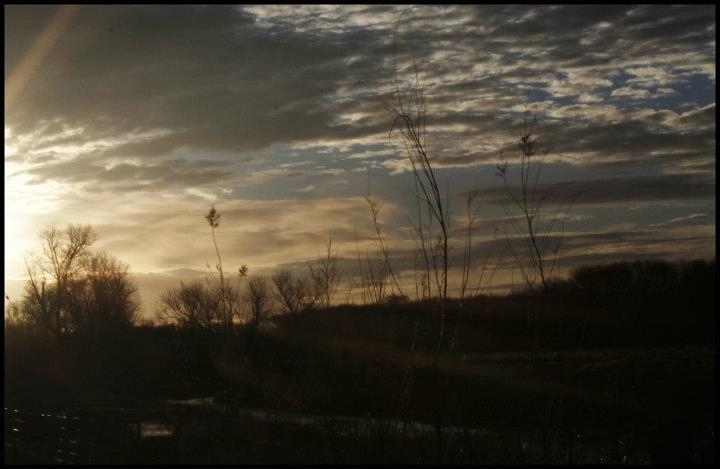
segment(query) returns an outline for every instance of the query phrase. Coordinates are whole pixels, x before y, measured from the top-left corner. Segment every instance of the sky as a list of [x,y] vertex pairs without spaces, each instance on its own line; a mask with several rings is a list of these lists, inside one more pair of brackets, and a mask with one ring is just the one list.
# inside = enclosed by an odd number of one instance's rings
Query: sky
[[[394,69],[402,86],[421,83],[425,95],[429,157],[452,214],[451,269],[456,274],[461,266],[464,206],[468,190],[475,194],[476,221],[473,230],[473,276],[485,257],[498,267],[488,287],[500,292],[521,281],[505,246],[508,219],[502,205],[508,199],[495,167],[507,160],[509,181],[517,180],[518,144],[525,111],[537,117],[536,136],[550,149],[543,161],[540,186],[554,190],[543,206],[548,210],[571,199],[555,274],[562,276],[577,265],[643,258],[686,259],[715,257],[715,8],[711,6],[577,6],[368,6],[364,5],[166,6],[5,6],[5,289],[13,298],[21,294],[25,254],[38,249],[38,234],[45,226],[89,223],[99,235],[96,245],[127,263],[138,286],[145,314],[150,317],[160,290],[203,275],[216,263],[210,229],[203,217],[213,204],[222,216],[216,234],[225,267],[231,272],[247,263],[251,274],[266,275],[282,267],[301,271],[322,252],[329,235],[343,268],[345,300],[357,301],[356,258],[377,253],[366,195],[380,201],[379,221],[395,269],[404,282],[412,282],[416,245],[411,234],[417,215],[412,168],[399,136],[389,133],[393,122],[379,98],[392,91]],[[451,277],[451,292],[458,288],[457,275]]]

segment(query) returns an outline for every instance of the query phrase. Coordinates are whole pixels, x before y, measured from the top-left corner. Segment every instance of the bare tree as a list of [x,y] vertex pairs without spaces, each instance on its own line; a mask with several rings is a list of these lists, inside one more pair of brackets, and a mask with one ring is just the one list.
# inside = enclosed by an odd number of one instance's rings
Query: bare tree
[[163,321],[169,321],[184,327],[195,327],[210,330],[225,326],[225,318],[221,303],[223,296],[218,286],[199,281],[195,281],[187,284],[181,282],[180,287],[170,288],[162,293],[156,313],[157,318]]
[[22,310],[21,304],[14,300],[11,300],[9,296],[6,295],[5,315],[4,319],[4,325],[6,329],[18,327],[22,326],[26,323],[23,311]]
[[204,217],[210,226],[213,243],[216,252],[217,262],[215,269],[219,277],[219,282],[214,282],[216,277],[208,265],[211,277],[205,279],[205,282],[195,281],[188,284],[181,283],[179,287],[168,289],[162,293],[156,313],[157,318],[162,321],[169,321],[187,327],[198,327],[210,330],[232,331],[233,320],[242,316],[241,305],[240,284],[243,278],[247,277],[249,269],[245,264],[238,269],[238,283],[234,284],[228,281],[225,277],[222,259],[215,234],[215,230],[219,227],[220,214],[213,205]]
[[243,297],[245,301],[249,304],[251,315],[251,320],[255,327],[259,326],[263,318],[267,314],[272,298],[272,293],[267,280],[262,277],[251,277],[247,283],[247,288]]
[[286,270],[275,273],[271,278],[277,290],[277,299],[287,312],[295,314],[307,311],[316,304],[318,297],[314,282],[309,281],[307,277],[298,277]]
[[231,322],[236,317],[241,323],[243,319],[243,313],[242,308],[243,304],[242,300],[241,289],[242,281],[248,277],[249,273],[249,268],[245,263],[238,268],[238,282],[236,286],[230,286],[227,293],[227,298],[230,309]]
[[97,252],[87,257],[84,263],[85,278],[80,280],[76,280],[70,290],[75,299],[72,304],[76,307],[71,309],[71,319],[77,329],[86,329],[93,330],[97,328],[131,323],[139,306],[136,296],[136,287],[130,279],[127,266],[105,252]]
[[131,324],[138,308],[136,289],[130,278],[125,265],[105,252],[90,250],[96,236],[91,226],[78,226],[70,225],[63,231],[50,226],[41,232],[42,252],[26,257],[26,269],[28,276],[22,301],[19,306],[24,321],[58,336],[104,326]]
[[378,304],[382,302],[385,295],[388,273],[387,268],[389,264],[383,256],[379,259],[361,255],[357,230],[357,226],[355,226],[355,237],[357,253],[358,267],[360,278],[360,290],[362,302],[367,304],[368,302]]
[[337,266],[337,257],[333,249],[333,239],[329,232],[327,242],[324,241],[325,251],[324,257],[320,255],[314,264],[309,264],[309,268],[311,277],[315,286],[319,302],[325,308],[329,308],[336,293],[341,279]]
[[523,129],[518,145],[521,153],[519,186],[513,187],[508,183],[508,165],[507,161],[497,166],[497,175],[502,178],[510,202],[503,202],[503,208],[509,220],[512,233],[505,232],[505,243],[515,262],[528,289],[533,290],[539,282],[542,290],[546,291],[556,263],[561,245],[567,216],[572,204],[571,200],[559,203],[555,209],[548,213],[545,208],[551,189],[541,192],[539,183],[544,157],[549,153],[549,147],[542,148],[534,134],[537,121],[535,117],[529,122],[527,110],[523,119]]
[[40,260],[31,261],[26,255],[25,262],[28,279],[25,285],[23,297],[21,305],[24,321],[36,326],[38,330],[57,333],[57,325],[59,322],[53,318],[54,313],[52,304],[56,289],[48,284],[48,279],[40,267]]
[[[404,296],[391,265],[389,251],[384,240],[380,226],[379,221],[380,206],[377,200],[369,196],[365,198],[370,210],[371,217],[376,236],[377,243],[379,248],[382,261],[382,275],[386,277],[389,275],[399,296]],[[382,301],[382,297],[378,297],[378,302]]]
[[43,244],[40,265],[42,278],[34,281],[46,281],[47,275],[54,284],[54,294],[50,296],[50,310],[55,322],[55,335],[61,335],[67,332],[68,327],[70,300],[69,302],[70,287],[81,271],[83,258],[88,255],[90,248],[96,239],[96,234],[89,225],[69,225],[63,232],[52,226],[44,230],[41,234],[41,240]]

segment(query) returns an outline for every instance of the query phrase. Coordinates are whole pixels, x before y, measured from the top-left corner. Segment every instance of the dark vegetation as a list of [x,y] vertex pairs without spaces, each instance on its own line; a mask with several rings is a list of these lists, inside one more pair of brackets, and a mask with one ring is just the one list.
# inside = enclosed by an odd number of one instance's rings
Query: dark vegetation
[[[576,268],[570,279],[550,282],[546,291],[527,291],[501,296],[480,296],[464,299],[465,311],[459,317],[457,353],[465,353],[533,350],[532,331],[528,330],[528,314],[539,311],[539,347],[545,350],[578,349],[585,347],[635,347],[706,344],[714,344],[714,307],[715,263],[699,260],[690,262],[641,261]],[[337,342],[351,342],[354,335],[399,350],[409,350],[416,316],[421,318],[415,347],[426,352],[431,352],[437,328],[436,306],[432,299],[421,302],[359,306],[351,305],[332,307],[327,314],[277,317],[274,321],[290,332],[304,329],[305,333],[339,337]],[[458,311],[457,300],[448,300],[448,311]]]
[[[60,334],[21,322],[5,322],[5,407],[32,413],[48,412],[79,416],[83,425],[123,422],[98,408],[154,409],[177,429],[172,439],[135,440],[125,453],[94,451],[94,461],[127,462],[141,454],[167,462],[433,462],[632,462],[685,461],[706,462],[714,460],[714,361],[715,261],[680,262],[646,261],[579,268],[567,280],[550,282],[546,289],[501,296],[466,297],[462,316],[455,315],[457,300],[448,300],[446,322],[451,329],[458,320],[455,348],[446,340],[435,357],[439,313],[435,301],[333,306],[250,321],[231,330],[183,325],[145,326],[126,324]],[[360,417],[375,422],[371,432],[342,430],[329,418],[314,426],[250,418],[239,412],[250,407],[324,416]],[[432,430],[437,412],[443,415],[444,437],[408,430],[402,433],[391,432],[382,419],[423,422]],[[227,410],[181,411],[169,409],[165,400],[212,396]],[[17,442],[7,457],[20,462],[43,461],[43,451],[19,451]],[[19,426],[6,409],[6,435]],[[537,328],[527,318],[539,310]],[[440,381],[443,399],[436,397]],[[466,429],[447,433],[452,426]]]

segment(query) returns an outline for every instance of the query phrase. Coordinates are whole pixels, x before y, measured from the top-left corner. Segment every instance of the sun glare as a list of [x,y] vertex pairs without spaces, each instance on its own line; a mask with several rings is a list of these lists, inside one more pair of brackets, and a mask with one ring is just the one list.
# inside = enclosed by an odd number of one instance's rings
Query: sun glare
[[23,165],[6,162],[5,167],[6,174],[4,191],[5,201],[4,205],[5,215],[5,268],[6,276],[21,275],[24,271],[24,257],[26,253],[34,248],[38,227],[34,221],[37,215],[50,214],[56,212],[60,205],[62,190],[61,184],[50,181],[38,184],[32,183],[33,177],[22,171]]

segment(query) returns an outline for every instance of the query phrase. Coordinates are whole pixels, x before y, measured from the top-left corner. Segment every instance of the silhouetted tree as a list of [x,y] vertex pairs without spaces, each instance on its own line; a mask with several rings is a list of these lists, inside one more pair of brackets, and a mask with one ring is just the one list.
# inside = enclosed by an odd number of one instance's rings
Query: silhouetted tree
[[[71,315],[71,320],[76,330],[92,330],[103,327],[126,325],[132,323],[139,305],[136,296],[136,288],[129,278],[128,267],[105,252],[96,252],[87,257],[84,263],[85,277],[80,281],[75,282],[69,291],[77,300],[72,302]],[[85,301],[77,301],[78,297]]]
[[250,308],[252,322],[256,327],[259,326],[263,318],[267,314],[272,298],[272,293],[269,285],[266,279],[262,277],[251,277],[247,283],[247,288],[245,292],[244,297]]
[[368,260],[368,269],[371,274],[370,278],[375,281],[370,283],[374,287],[380,287],[379,291],[376,291],[375,302],[379,303],[383,300],[385,283],[386,277],[390,277],[396,290],[398,295],[405,296],[395,275],[390,262],[390,254],[381,231],[379,220],[380,206],[377,200],[368,196],[366,199],[370,212],[373,225],[376,235],[377,242],[379,249],[379,254],[382,264],[378,270],[372,271],[371,260]]
[[96,239],[96,235],[89,225],[81,226],[69,225],[63,232],[52,226],[41,232],[41,239],[43,243],[42,256],[40,267],[43,273],[43,281],[45,281],[45,273],[49,275],[54,284],[54,294],[50,296],[51,313],[55,321],[55,334],[60,335],[67,331],[67,325],[69,317],[70,299],[70,288],[77,278],[81,271],[83,258],[88,255],[90,248]]
[[90,226],[78,226],[70,225],[63,231],[50,226],[41,232],[42,251],[26,258],[27,279],[22,300],[19,305],[19,317],[26,323],[57,336],[115,325],[126,325],[132,323],[138,308],[136,289],[130,278],[125,265],[105,252],[90,250],[97,236]]
[[360,276],[360,290],[362,302],[367,304],[368,302],[378,304],[382,302],[385,295],[389,264],[385,255],[378,259],[367,256],[363,257],[360,252],[359,242],[357,230],[357,226],[355,226],[355,239],[357,252],[358,268]]
[[312,280],[316,289],[316,294],[321,305],[326,308],[330,306],[338,288],[341,277],[337,267],[337,257],[333,250],[333,240],[331,235],[328,235],[328,241],[324,242],[325,248],[325,255],[318,258],[315,264],[309,264],[309,268]]
[[298,313],[307,311],[313,307],[317,302],[318,296],[314,283],[305,277],[295,276],[286,269],[276,273],[271,277],[277,291],[277,300],[284,308],[288,313]]
[[549,148],[542,148],[534,134],[536,123],[536,117],[529,122],[527,110],[523,119],[523,129],[518,145],[521,152],[519,187],[513,188],[508,181],[508,165],[507,160],[497,166],[497,175],[502,178],[509,201],[502,204],[504,211],[509,220],[512,233],[505,232],[505,244],[519,268],[524,281],[529,290],[533,290],[539,281],[543,291],[547,290],[562,242],[566,217],[571,205],[570,201],[563,201],[550,213],[545,212],[550,190],[539,192],[539,183],[544,157],[549,152]]
[[10,299],[10,297],[6,295],[7,302],[5,306],[5,316],[4,325],[6,329],[10,328],[21,327],[24,323],[23,312],[21,308],[21,304],[16,301]]
[[224,292],[217,286],[200,281],[194,281],[187,284],[181,282],[179,287],[171,288],[163,292],[160,298],[159,307],[156,313],[158,319],[175,323],[183,327],[196,327],[210,330],[225,326],[225,318],[222,303]]

